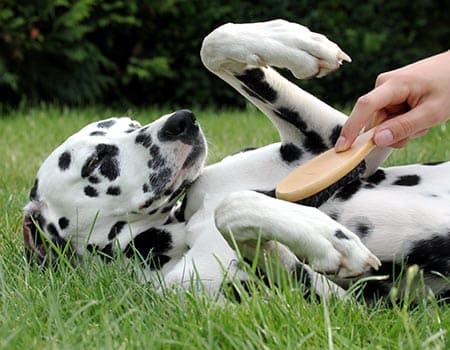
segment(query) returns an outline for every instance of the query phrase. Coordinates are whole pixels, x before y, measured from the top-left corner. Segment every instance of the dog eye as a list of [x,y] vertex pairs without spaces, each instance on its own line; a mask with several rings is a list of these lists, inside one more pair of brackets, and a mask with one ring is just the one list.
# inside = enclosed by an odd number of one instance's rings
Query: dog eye
[[98,167],[103,159],[104,157],[103,155],[101,158],[99,154],[98,156],[97,156],[93,158],[89,161],[88,166],[90,169],[94,169]]
[[101,164],[106,156],[106,153],[96,153],[86,160],[81,172],[82,177],[85,178],[91,175]]

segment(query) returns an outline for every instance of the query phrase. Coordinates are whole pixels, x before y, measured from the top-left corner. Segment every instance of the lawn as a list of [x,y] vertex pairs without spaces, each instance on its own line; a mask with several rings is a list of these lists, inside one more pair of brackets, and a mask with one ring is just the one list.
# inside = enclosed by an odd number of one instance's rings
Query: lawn
[[[205,297],[199,290],[178,294],[170,291],[162,297],[136,281],[122,262],[103,264],[90,260],[79,268],[63,265],[57,270],[40,271],[27,265],[22,257],[21,208],[26,201],[39,164],[53,148],[86,123],[111,116],[132,115],[144,125],[164,113],[158,110],[119,111],[102,108],[67,109],[47,106],[23,108],[0,117],[0,293],[0,347],[7,349],[287,349],[449,349],[450,309],[449,304],[438,304],[433,298],[421,300],[416,304],[388,305],[382,303],[367,305],[362,301],[347,303],[337,300],[325,302],[303,300],[301,287],[288,280],[279,289],[257,285],[251,296],[237,302],[231,298],[215,300]],[[205,110],[197,112],[197,116],[209,140],[210,163],[242,148],[262,145],[277,139],[277,134],[272,125],[253,108],[246,112]],[[450,160],[450,125],[434,128],[426,137],[414,141],[405,149],[394,153],[388,161],[388,165],[427,161]]]

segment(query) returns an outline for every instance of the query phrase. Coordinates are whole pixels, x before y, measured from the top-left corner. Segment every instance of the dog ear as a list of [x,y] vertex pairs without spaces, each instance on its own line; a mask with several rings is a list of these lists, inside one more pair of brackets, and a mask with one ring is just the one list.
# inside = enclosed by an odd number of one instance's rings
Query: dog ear
[[46,259],[46,248],[43,241],[42,237],[43,233],[43,228],[45,221],[41,214],[39,210],[34,209],[33,211],[26,211],[23,224],[23,232],[25,251],[25,256],[28,262],[36,261],[40,264],[44,263]]

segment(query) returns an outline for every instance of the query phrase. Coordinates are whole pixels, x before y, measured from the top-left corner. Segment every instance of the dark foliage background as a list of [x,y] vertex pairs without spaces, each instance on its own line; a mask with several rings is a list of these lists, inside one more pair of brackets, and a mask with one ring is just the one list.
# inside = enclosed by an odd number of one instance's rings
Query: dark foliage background
[[374,0],[367,2],[351,0],[331,0],[327,1],[301,0],[222,1],[214,0],[113,0],[109,1],[89,0],[2,0],[0,4],[0,100],[12,105],[21,101],[48,101],[66,104],[98,103],[166,104],[181,106],[232,105],[243,103],[232,90],[202,67],[198,54],[203,37],[220,24],[228,22],[246,22],[282,18],[301,23],[337,42],[352,58],[354,63],[319,81],[301,82],[307,89],[332,104],[344,105],[353,103],[356,97],[371,88],[378,73],[395,68],[449,48],[450,28],[450,2],[423,0]]

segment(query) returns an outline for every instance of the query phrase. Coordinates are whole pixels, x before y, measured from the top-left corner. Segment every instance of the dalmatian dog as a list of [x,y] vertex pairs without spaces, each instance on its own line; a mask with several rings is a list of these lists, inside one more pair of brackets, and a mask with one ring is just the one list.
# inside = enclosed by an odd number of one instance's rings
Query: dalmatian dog
[[27,256],[45,264],[58,248],[79,258],[93,253],[108,261],[121,255],[138,267],[142,277],[158,289],[174,286],[189,287],[197,283],[211,293],[220,292],[224,282],[249,278],[240,264],[240,259],[257,260],[263,270],[271,268],[268,262],[275,263],[298,278],[307,290],[324,297],[331,295],[344,296],[348,280],[378,274],[391,276],[366,287],[371,293],[386,294],[403,264],[417,264],[423,270],[425,282],[435,293],[448,294],[450,270],[450,162],[412,165],[382,169],[378,167],[389,154],[390,149],[375,149],[365,160],[365,172],[321,201],[291,203],[275,198],[274,190],[278,182],[296,167],[333,146],[346,119],[345,115],[309,94],[280,75],[273,67],[288,69],[299,79],[321,77],[339,68],[342,62],[351,60],[336,44],[300,25],[281,20],[247,24],[226,24],[216,29],[203,40],[201,58],[206,67],[234,88],[267,116],[279,132],[280,142],[228,156],[220,162],[204,167],[207,150],[207,143],[193,113],[188,110],[181,110],[164,116],[145,126],[125,117],[99,121],[86,126],[53,151],[40,167],[24,211],[24,238]]

